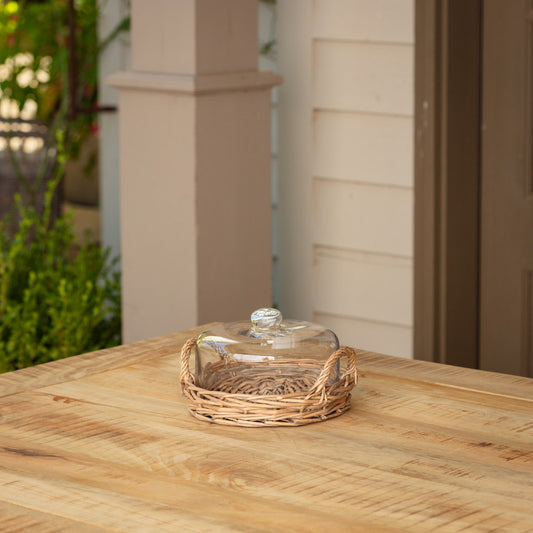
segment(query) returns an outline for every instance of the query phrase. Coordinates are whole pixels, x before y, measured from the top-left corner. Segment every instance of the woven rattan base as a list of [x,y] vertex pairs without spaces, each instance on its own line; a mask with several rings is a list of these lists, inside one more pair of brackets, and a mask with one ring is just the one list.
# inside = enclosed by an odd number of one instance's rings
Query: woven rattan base
[[[333,353],[323,366],[315,361],[308,359],[257,364],[226,363],[222,360],[206,367],[197,385],[189,369],[189,361],[191,353],[196,344],[196,339],[189,339],[182,349],[180,375],[181,389],[188,402],[188,409],[194,417],[212,423],[250,427],[281,426],[298,426],[326,420],[340,415],[350,408],[351,390],[357,381],[356,356],[352,348],[344,347]],[[348,358],[347,368],[337,381],[332,382],[331,375],[342,357]]]

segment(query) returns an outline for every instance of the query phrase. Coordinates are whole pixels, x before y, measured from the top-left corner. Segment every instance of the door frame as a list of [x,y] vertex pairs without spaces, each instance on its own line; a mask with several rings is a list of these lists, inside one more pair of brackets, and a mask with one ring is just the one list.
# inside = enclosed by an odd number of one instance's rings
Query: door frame
[[479,282],[481,139],[481,119],[482,0],[415,0],[415,168],[414,335],[414,358],[476,368],[479,364]]

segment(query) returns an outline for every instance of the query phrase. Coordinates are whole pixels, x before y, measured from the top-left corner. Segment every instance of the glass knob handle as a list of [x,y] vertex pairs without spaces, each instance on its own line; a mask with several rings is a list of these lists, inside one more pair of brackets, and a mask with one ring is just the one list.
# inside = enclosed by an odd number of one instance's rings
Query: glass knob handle
[[251,314],[251,319],[252,325],[254,330],[267,330],[276,329],[280,326],[282,319],[282,315],[280,311],[276,309],[270,308],[262,308],[255,311]]

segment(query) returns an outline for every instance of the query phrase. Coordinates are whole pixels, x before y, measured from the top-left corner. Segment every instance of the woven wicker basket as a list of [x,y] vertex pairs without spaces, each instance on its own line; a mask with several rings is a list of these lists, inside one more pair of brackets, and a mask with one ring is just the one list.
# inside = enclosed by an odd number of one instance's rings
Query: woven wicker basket
[[[241,363],[221,361],[207,366],[197,381],[190,371],[189,364],[190,356],[196,345],[197,338],[191,338],[182,347],[180,361],[180,381],[182,393],[187,398],[189,412],[198,419],[218,424],[251,427],[278,426],[298,426],[326,420],[340,415],[349,409],[352,388],[357,382],[356,355],[352,348],[343,347],[333,353],[323,365],[311,359],[297,359],[293,361],[277,361],[262,363]],[[346,369],[337,381],[333,382],[329,377],[342,357],[347,359]]]

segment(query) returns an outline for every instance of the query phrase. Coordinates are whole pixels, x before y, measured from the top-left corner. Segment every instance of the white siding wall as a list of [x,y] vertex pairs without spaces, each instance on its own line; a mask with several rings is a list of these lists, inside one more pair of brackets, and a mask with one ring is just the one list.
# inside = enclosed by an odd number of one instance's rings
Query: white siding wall
[[[278,154],[279,149],[278,134],[278,95],[279,87],[274,87],[271,92],[271,170],[272,202],[272,245],[273,263],[272,267],[273,277],[273,303],[279,304],[278,259],[279,255],[278,246],[278,187],[279,177]],[[278,73],[277,54],[277,13],[276,4],[259,1],[259,8],[258,12],[259,20],[258,28],[259,46],[260,51],[258,64],[259,70]],[[270,48],[263,50],[268,43],[273,44]],[[270,305],[267,301],[260,305]]]
[[279,0],[279,70],[285,80],[279,95],[280,241],[280,304],[284,315],[312,319],[338,332],[342,343],[404,357],[412,357],[413,243],[413,188],[414,0]]

